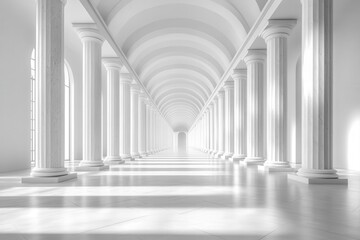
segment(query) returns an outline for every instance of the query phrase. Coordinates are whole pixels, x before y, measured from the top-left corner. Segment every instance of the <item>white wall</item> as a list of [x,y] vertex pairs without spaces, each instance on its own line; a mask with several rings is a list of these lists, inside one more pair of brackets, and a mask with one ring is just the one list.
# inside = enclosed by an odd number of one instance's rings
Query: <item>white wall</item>
[[35,45],[35,18],[31,19],[35,14],[34,1],[13,0],[11,1],[0,1],[0,28],[1,32],[0,43],[0,172],[13,171],[28,168],[30,167],[30,59],[32,50]]
[[360,30],[359,26],[360,20],[360,1],[356,0],[343,0],[341,1],[334,1],[334,56],[333,54],[334,68],[333,76],[334,82],[333,95],[334,99],[333,108],[333,115],[334,119],[333,126],[333,159],[335,168],[342,168],[360,171],[360,76]]

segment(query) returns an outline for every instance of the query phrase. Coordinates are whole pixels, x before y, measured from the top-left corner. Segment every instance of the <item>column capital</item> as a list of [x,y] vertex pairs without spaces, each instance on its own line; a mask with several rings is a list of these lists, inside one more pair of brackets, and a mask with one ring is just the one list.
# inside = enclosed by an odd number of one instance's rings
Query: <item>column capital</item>
[[122,67],[123,66],[121,62],[120,58],[116,57],[104,57],[103,59],[102,57],[102,62],[107,70],[113,69],[120,70]]
[[264,62],[266,58],[266,49],[249,49],[245,58],[244,57],[244,62],[247,64],[251,62]]
[[105,39],[100,33],[95,23],[74,23],[72,24],[79,36],[82,41],[98,41],[99,43],[103,43]]
[[131,89],[130,87],[131,92],[137,93],[140,94],[140,88],[137,83],[133,83],[132,85],[131,83]]
[[225,90],[234,89],[234,81],[232,80],[228,80],[224,83],[223,88]]
[[120,73],[120,83],[125,84],[131,84],[132,82],[132,75],[129,73]]
[[274,37],[288,37],[291,31],[294,27],[296,25],[297,21],[296,19],[270,19],[267,26],[264,30],[261,35],[261,37],[263,37],[266,42],[270,39]]
[[234,69],[231,76],[232,76],[233,80],[235,81],[239,80],[244,79],[246,80],[247,76],[247,69]]
[[140,89],[139,92],[139,97],[141,101],[145,102],[147,98],[147,97],[144,91],[142,90],[144,89]]
[[224,90],[219,90],[218,93],[217,97],[219,98],[217,99],[222,98],[223,98],[225,93]]

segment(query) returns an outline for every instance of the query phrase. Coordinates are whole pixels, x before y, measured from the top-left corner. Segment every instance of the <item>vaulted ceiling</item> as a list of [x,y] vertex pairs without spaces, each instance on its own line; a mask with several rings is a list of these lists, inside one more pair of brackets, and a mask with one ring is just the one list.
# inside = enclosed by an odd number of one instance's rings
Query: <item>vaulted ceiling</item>
[[189,129],[219,81],[222,75],[229,65],[233,57],[245,38],[248,32],[260,13],[265,1],[260,0],[112,0],[91,0],[92,5],[99,11],[111,34],[146,88],[165,117],[174,130],[185,130]]

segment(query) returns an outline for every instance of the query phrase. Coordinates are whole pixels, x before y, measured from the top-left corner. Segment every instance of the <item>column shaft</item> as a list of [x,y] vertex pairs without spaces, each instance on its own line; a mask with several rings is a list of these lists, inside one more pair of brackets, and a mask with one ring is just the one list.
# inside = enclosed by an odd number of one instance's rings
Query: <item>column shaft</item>
[[218,137],[218,126],[219,128],[218,121],[218,97],[215,97],[214,101],[213,116],[213,135],[213,144],[214,150],[212,154],[213,154],[213,157],[216,157],[217,155],[219,142]]
[[212,154],[214,151],[214,103],[211,103],[209,106],[209,143],[210,147],[209,154]]
[[139,101],[139,88],[136,84],[132,84],[131,87],[131,122],[130,120],[131,130],[130,135],[131,139],[131,143],[130,150],[132,158],[137,158],[140,156],[138,148],[138,132],[139,126],[138,117],[139,109],[138,111]]
[[234,154],[232,158],[233,161],[240,161],[244,160],[246,156],[247,146],[247,120],[246,116],[247,108],[247,86],[246,82],[247,76],[247,69],[235,69],[233,72],[232,77],[234,81]]
[[64,181],[72,178],[76,178],[76,174],[69,174],[64,166],[64,156],[65,152],[64,137],[64,125],[65,121],[64,114],[64,5],[63,1],[57,0],[52,1],[38,0],[36,3],[36,60],[36,95],[35,104],[36,120],[35,124],[36,128],[36,149],[35,166],[31,172],[31,177],[26,177],[22,178],[22,182],[57,182]]
[[225,118],[225,136],[225,153],[223,156],[224,160],[232,157],[234,152],[234,82],[232,81],[227,81],[224,86],[225,96],[225,108],[224,112]]
[[102,160],[101,147],[101,66],[101,49],[104,39],[99,33],[95,24],[89,24],[85,23],[83,24],[73,24],[77,31],[83,43],[83,121],[83,159],[80,163],[79,167],[75,169],[78,171],[87,171],[104,169],[104,165]]
[[132,80],[132,78],[130,74],[126,73],[121,73],[120,76],[120,157],[124,160],[129,159],[127,160],[131,160],[130,147],[130,140],[131,142],[130,135],[130,87]]
[[247,67],[247,117],[247,156],[244,162],[249,165],[254,164],[262,164],[264,161],[264,103],[263,94],[264,96],[264,74],[265,50],[249,50],[248,54],[244,59],[246,63]]
[[[347,179],[337,179],[338,176],[333,168],[332,159],[332,74],[332,27],[333,0],[302,0],[302,30],[303,34],[302,41],[302,142],[302,166],[297,175],[307,180],[307,183],[316,183],[320,180],[321,183],[347,183]],[[309,179],[316,180],[311,182]]]
[[225,123],[224,104],[224,94],[225,94],[223,90],[220,90],[218,94],[218,148],[217,157],[219,158],[223,156],[225,149],[224,139],[225,137],[225,128],[224,121]]
[[120,157],[119,150],[119,87],[121,64],[120,59],[116,58],[103,58],[103,63],[107,71],[107,156],[104,161],[110,164],[118,164],[123,162]]
[[146,112],[145,97],[143,92],[141,92],[140,95],[138,104],[138,120],[139,126],[138,137],[139,149],[139,153],[142,157],[146,156]]

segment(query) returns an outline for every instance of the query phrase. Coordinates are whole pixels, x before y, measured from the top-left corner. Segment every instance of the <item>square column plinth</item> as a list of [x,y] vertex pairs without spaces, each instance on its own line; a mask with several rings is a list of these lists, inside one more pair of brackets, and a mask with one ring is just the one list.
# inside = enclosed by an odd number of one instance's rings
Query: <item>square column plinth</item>
[[288,167],[278,167],[266,166],[260,165],[262,166],[258,166],[258,170],[260,171],[269,172],[295,172],[298,171],[294,168]]
[[78,178],[77,177],[77,173],[69,173],[69,174],[61,176],[51,177],[36,177],[30,176],[21,178],[21,183],[58,183],[74,179]]
[[96,171],[109,170],[109,166],[108,165],[104,165],[102,166],[81,166],[75,167],[75,171],[81,172],[79,171]]
[[326,184],[343,185],[348,185],[348,179],[342,178],[311,178],[300,176],[294,173],[290,173],[292,174],[288,174],[288,179],[291,180],[307,184]]

